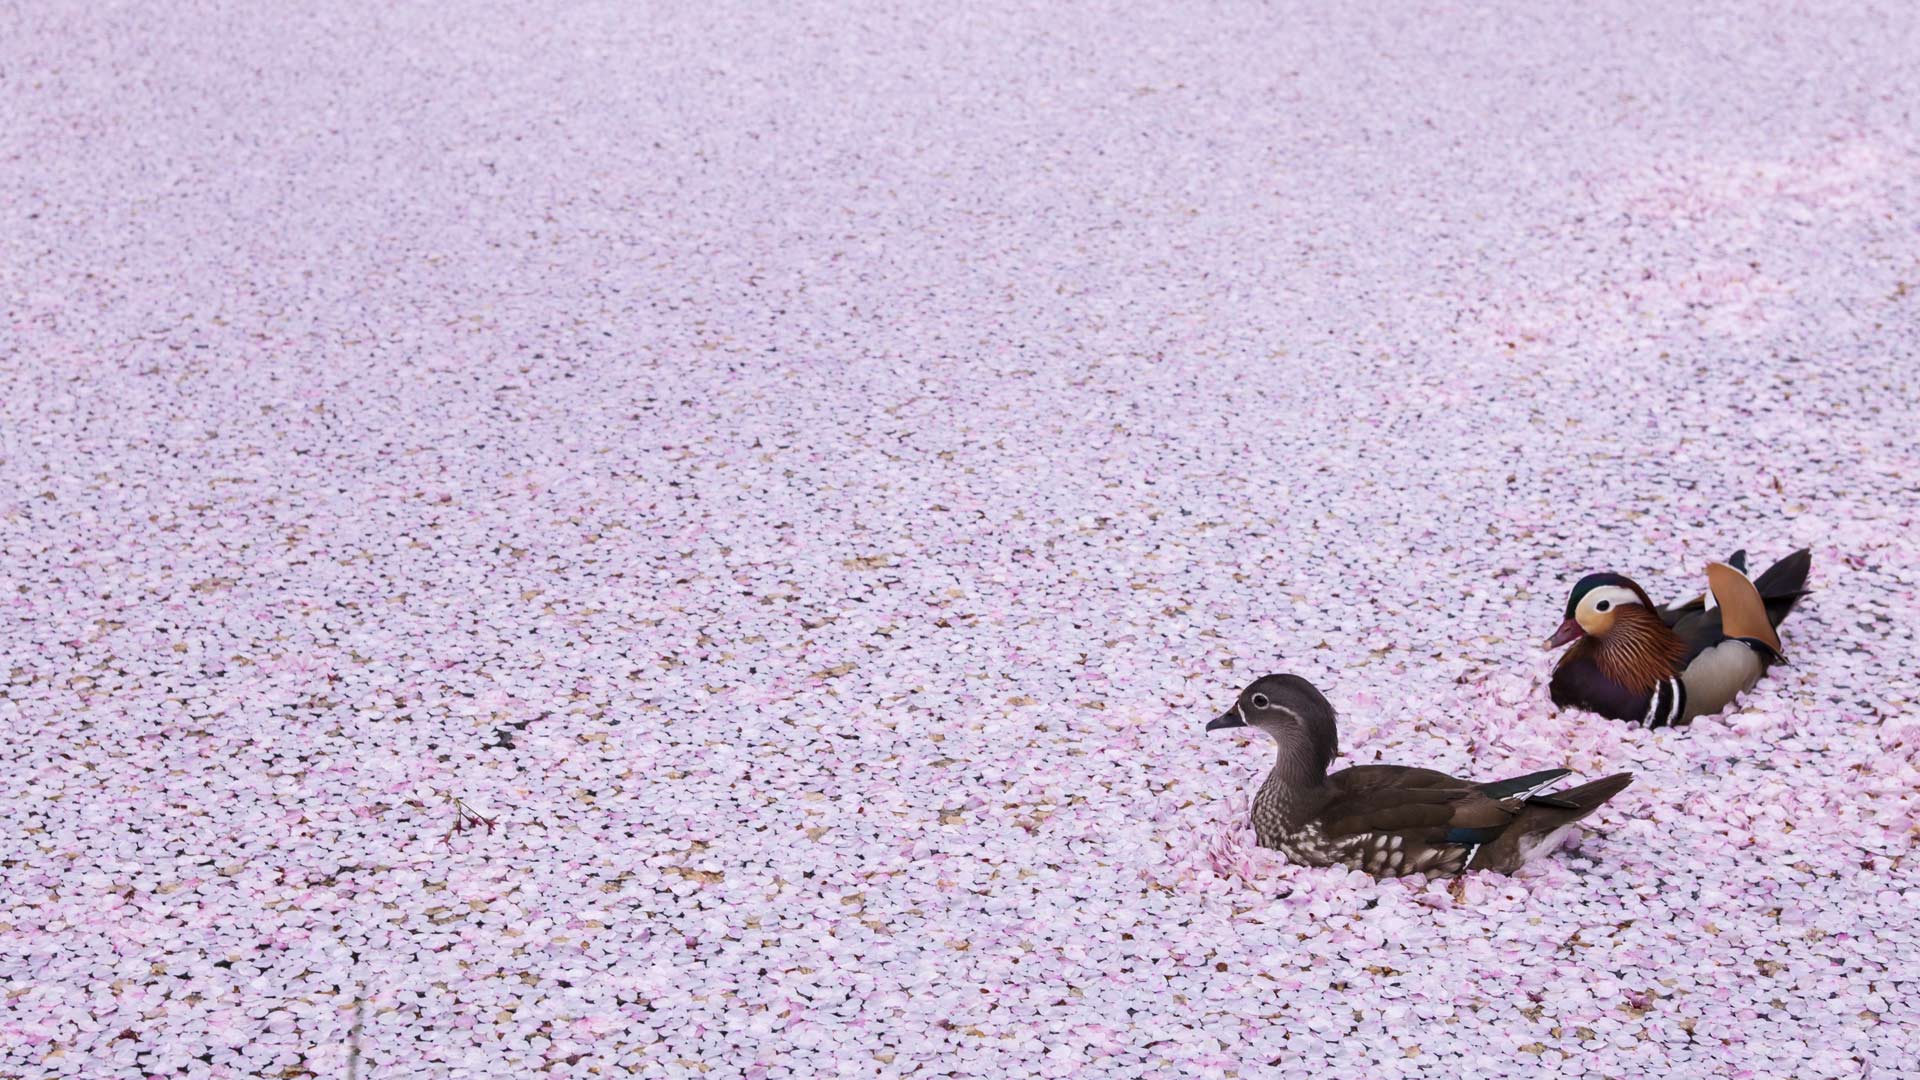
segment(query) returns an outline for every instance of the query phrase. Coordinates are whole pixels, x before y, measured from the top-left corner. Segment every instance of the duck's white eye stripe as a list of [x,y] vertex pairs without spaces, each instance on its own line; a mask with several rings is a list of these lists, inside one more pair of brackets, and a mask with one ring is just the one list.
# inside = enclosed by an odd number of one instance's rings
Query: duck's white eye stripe
[[1638,596],[1629,589],[1618,586],[1604,586],[1595,589],[1588,594],[1582,604],[1582,608],[1599,614],[1627,605],[1636,605],[1640,602]]
[[1270,700],[1265,694],[1256,694],[1251,696],[1251,703],[1255,708],[1264,710],[1270,706]]

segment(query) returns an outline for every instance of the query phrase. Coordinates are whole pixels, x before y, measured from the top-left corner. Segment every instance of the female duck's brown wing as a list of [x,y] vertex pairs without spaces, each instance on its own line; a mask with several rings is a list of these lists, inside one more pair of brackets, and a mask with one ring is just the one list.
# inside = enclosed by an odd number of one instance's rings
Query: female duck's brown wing
[[[1322,814],[1322,828],[1331,840],[1349,839],[1361,868],[1375,874],[1452,873],[1467,869],[1489,869],[1509,874],[1535,856],[1557,847],[1558,838],[1631,782],[1631,774],[1619,774],[1573,788],[1535,795],[1536,787],[1565,775],[1565,770],[1550,770],[1480,786],[1429,770],[1394,767],[1355,767],[1329,777],[1335,792]],[[1511,798],[1494,798],[1493,791],[1516,791]]]
[[1572,770],[1565,768],[1555,768],[1535,772],[1502,780],[1475,784],[1476,788],[1484,794],[1497,800],[1528,796],[1571,774]]
[[1476,784],[1430,770],[1397,766],[1356,766],[1331,775],[1327,780],[1334,792],[1321,813],[1322,827],[1330,838],[1373,833],[1395,834],[1430,845],[1474,846],[1492,840],[1515,817],[1515,807],[1491,797]]

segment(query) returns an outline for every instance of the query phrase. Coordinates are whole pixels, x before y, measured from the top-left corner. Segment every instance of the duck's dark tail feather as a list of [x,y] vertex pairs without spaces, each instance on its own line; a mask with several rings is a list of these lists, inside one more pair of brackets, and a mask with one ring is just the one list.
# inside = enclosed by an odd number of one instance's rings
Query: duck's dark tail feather
[[1801,549],[1779,560],[1753,581],[1764,603],[1770,623],[1777,628],[1791,612],[1797,603],[1807,592],[1805,587],[1810,569],[1810,549]]
[[1633,778],[1631,773],[1621,773],[1572,788],[1527,798],[1520,812],[1496,838],[1476,848],[1467,865],[1470,870],[1483,869],[1511,873],[1538,855],[1558,846],[1563,833],[1628,786]]
[[1544,794],[1528,800],[1529,805],[1561,811],[1559,824],[1577,820],[1596,809],[1631,784],[1633,777],[1632,773],[1620,773],[1593,781],[1576,787]]

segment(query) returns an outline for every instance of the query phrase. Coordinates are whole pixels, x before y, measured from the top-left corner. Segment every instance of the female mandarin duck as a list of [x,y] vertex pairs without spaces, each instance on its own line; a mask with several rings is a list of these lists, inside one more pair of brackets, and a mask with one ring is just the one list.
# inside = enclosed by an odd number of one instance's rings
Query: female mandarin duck
[[1552,702],[1654,727],[1685,724],[1698,716],[1717,712],[1751,687],[1782,654],[1777,628],[1804,594],[1810,563],[1810,551],[1802,549],[1776,563],[1756,579],[1746,578],[1744,551],[1725,564],[1711,564],[1706,572],[1716,607],[1709,607],[1704,596],[1667,607],[1655,607],[1641,587],[1618,573],[1588,574],[1573,587],[1560,628],[1545,646],[1550,649],[1575,642],[1555,667],[1550,684]]
[[1447,875],[1480,868],[1509,874],[1537,856],[1552,851],[1575,824],[1632,782],[1626,772],[1542,796],[1534,792],[1570,774],[1570,769],[1553,769],[1492,783],[1476,783],[1427,769],[1380,765],[1354,766],[1329,775],[1327,769],[1338,750],[1335,710],[1311,683],[1295,675],[1264,676],[1243,690],[1232,709],[1207,724],[1207,731],[1249,726],[1267,733],[1277,744],[1277,760],[1253,800],[1252,819],[1259,845],[1279,850],[1296,863],[1319,866],[1341,864],[1381,877],[1416,874]]

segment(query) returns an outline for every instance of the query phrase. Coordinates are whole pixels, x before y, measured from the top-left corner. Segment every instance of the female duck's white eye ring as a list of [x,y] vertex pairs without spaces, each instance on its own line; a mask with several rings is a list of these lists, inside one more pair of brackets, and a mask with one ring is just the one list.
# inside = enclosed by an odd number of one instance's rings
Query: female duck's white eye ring
[[1250,702],[1255,709],[1264,710],[1268,708],[1270,704],[1270,700],[1267,695],[1256,693],[1250,698]]

